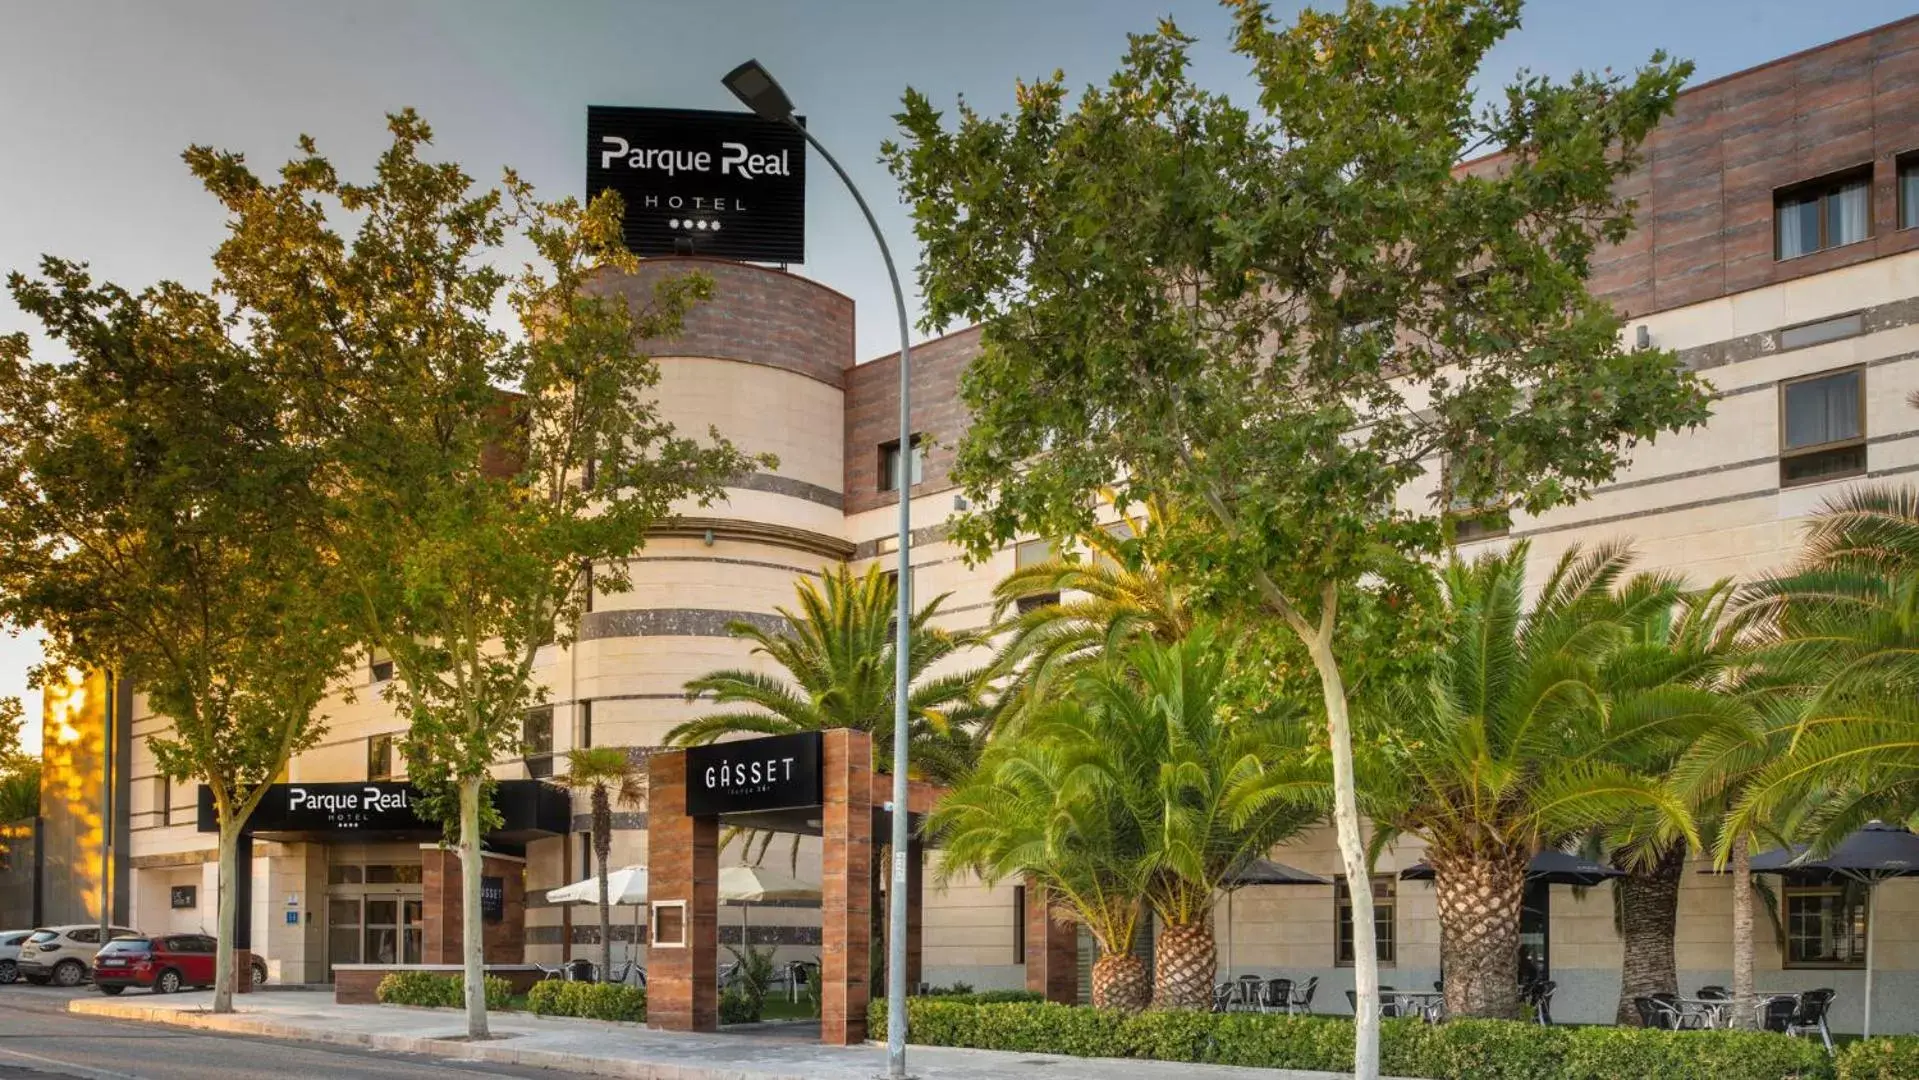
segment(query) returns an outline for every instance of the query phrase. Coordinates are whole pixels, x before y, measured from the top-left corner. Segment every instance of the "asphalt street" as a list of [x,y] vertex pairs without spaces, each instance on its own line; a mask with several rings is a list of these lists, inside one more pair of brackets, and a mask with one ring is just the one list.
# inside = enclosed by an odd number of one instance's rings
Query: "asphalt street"
[[73,1016],[64,1011],[69,998],[95,992],[90,986],[71,990],[17,983],[0,986],[0,1078],[80,1077],[89,1080],[234,1080],[261,1077],[391,1078],[395,1080],[453,1080],[484,1077],[536,1077],[548,1080],[560,1074],[546,1070],[462,1062],[293,1041],[198,1033],[173,1027]]

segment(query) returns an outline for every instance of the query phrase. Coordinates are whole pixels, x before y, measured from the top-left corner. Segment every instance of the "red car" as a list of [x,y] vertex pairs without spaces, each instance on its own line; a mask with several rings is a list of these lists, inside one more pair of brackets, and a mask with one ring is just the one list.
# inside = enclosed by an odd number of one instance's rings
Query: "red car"
[[119,938],[102,947],[94,959],[94,982],[104,994],[118,995],[130,986],[146,987],[158,994],[172,993],[187,987],[205,987],[214,984],[216,965],[216,938],[196,933],[157,936]]

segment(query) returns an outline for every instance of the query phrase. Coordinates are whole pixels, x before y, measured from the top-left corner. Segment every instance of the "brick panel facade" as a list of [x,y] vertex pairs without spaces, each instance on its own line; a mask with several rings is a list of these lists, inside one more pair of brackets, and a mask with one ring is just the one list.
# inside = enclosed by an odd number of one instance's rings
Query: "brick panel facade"
[[[459,964],[463,962],[462,864],[456,850],[435,847],[423,851],[423,883],[422,962],[429,964]],[[504,903],[502,919],[486,923],[483,959],[486,964],[519,964],[525,961],[526,925],[525,864],[520,860],[483,854],[482,877],[498,877],[503,881]]]
[[[923,457],[922,482],[914,488],[915,496],[952,486],[949,476],[959,438],[967,427],[967,416],[959,398],[959,379],[965,367],[979,353],[979,328],[971,327],[912,347],[912,410],[914,431],[922,436]],[[858,366],[849,372],[846,387],[845,454],[845,507],[849,514],[897,503],[897,493],[879,491],[879,446],[898,439],[898,357],[896,353]]]

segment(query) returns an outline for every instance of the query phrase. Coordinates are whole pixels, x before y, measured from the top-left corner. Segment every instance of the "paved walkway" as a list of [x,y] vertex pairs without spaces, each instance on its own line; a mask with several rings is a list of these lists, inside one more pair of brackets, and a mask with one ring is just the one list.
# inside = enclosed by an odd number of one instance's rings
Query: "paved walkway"
[[[773,1038],[655,1032],[638,1025],[537,1017],[523,1013],[494,1013],[491,1025],[495,1040],[464,1043],[464,1016],[451,1010],[337,1005],[326,995],[315,993],[253,994],[240,996],[236,1013],[219,1017],[209,1012],[210,992],[168,996],[85,997],[68,1004],[72,1013],[169,1024],[203,1030],[297,1039],[405,1053],[428,1053],[451,1059],[563,1070],[574,1074],[656,1080],[871,1080],[886,1073],[884,1047],[834,1048]],[[911,1047],[908,1070],[921,1080],[984,1080],[995,1076],[1036,1080],[1331,1080],[1337,1074],[919,1047]]]

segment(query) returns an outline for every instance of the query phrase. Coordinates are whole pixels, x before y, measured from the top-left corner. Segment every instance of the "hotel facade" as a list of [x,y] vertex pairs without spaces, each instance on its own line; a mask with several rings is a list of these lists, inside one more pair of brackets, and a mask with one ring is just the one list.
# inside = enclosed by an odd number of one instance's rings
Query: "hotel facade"
[[[1919,18],[1911,18],[1686,90],[1621,193],[1639,200],[1637,231],[1599,256],[1592,285],[1625,315],[1628,342],[1673,349],[1712,386],[1712,419],[1703,429],[1658,440],[1587,501],[1474,536],[1462,555],[1529,540],[1539,574],[1571,544],[1631,541],[1642,569],[1674,571],[1695,584],[1762,574],[1793,558],[1805,518],[1852,485],[1902,482],[1919,464],[1919,254]],[[632,563],[632,591],[594,596],[571,647],[542,649],[536,669],[550,702],[525,718],[526,754],[495,767],[521,803],[489,845],[489,959],[551,963],[597,952],[594,910],[547,905],[544,893],[590,873],[586,807],[539,785],[572,746],[618,746],[643,755],[708,706],[685,700],[684,683],[715,668],[764,666],[727,628],[736,620],[776,627],[799,579],[893,562],[896,499],[912,499],[914,597],[945,595],[943,625],[974,629],[990,622],[993,584],[1045,545],[1012,545],[974,566],[945,537],[958,493],[947,477],[966,418],[957,383],[979,341],[969,328],[913,350],[914,447],[897,444],[897,355],[856,363],[853,301],[827,287],[779,269],[701,258],[653,259],[611,286],[640,299],[659,277],[696,269],[714,278],[713,300],[692,313],[680,338],[647,346],[658,357],[663,413],[683,428],[716,427],[746,450],[777,455],[778,467],[738,479],[724,500],[658,531]],[[431,831],[370,830],[339,815],[285,819],[257,834],[252,872],[253,947],[278,982],[326,983],[336,965],[458,959],[457,864]],[[200,830],[195,789],[159,779],[144,737],[168,725],[141,697],[100,688],[93,714],[49,698],[49,732],[69,730],[75,751],[47,775],[89,819],[59,836],[113,836],[105,872],[116,917],[151,933],[213,929],[214,835]],[[1777,934],[1760,909],[1757,965],[1759,989],[1836,988],[1835,1029],[1859,1031],[1866,926],[1874,930],[1875,1031],[1919,1031],[1919,884],[1895,881],[1876,890],[1871,908],[1844,890],[1779,885]],[[1319,1011],[1345,1012],[1350,932],[1337,884],[1244,888],[1218,910],[1221,972],[1320,978]],[[1528,893],[1525,944],[1559,986],[1553,1012],[1560,1021],[1610,1022],[1622,956],[1608,888],[1538,887]],[[1024,986],[1027,914],[1022,888],[961,880],[924,891],[923,981]],[[360,667],[352,694],[328,702],[326,737],[290,764],[289,786],[403,780],[398,720],[380,692],[392,666],[375,656]],[[1423,989],[1437,977],[1439,932],[1431,884],[1397,879],[1422,853],[1403,843],[1379,860],[1377,929],[1388,985]],[[1681,988],[1730,983],[1732,899],[1727,880],[1696,859],[1681,888],[1677,954]],[[797,904],[752,911],[751,939],[795,960],[818,955],[819,909]],[[41,922],[92,919],[102,890],[74,883],[100,862],[62,859],[61,912],[48,893]],[[1336,881],[1341,867],[1328,831],[1276,848],[1275,859]],[[616,807],[612,866],[646,863],[646,809]],[[115,740],[87,734],[99,702],[126,700]],[[799,877],[819,880],[819,846],[810,838],[799,845]],[[721,911],[721,943],[740,940],[740,911]],[[632,949],[634,913],[615,912],[616,935]]]

